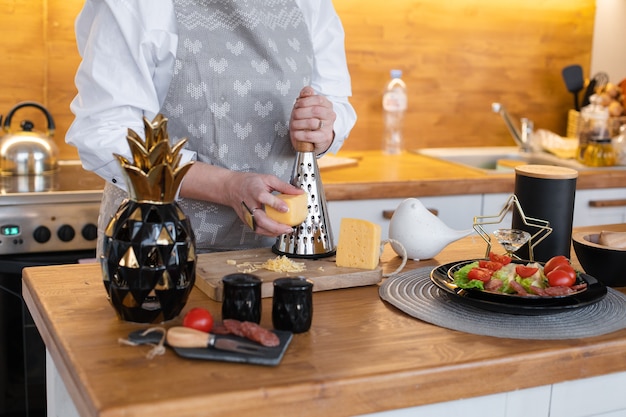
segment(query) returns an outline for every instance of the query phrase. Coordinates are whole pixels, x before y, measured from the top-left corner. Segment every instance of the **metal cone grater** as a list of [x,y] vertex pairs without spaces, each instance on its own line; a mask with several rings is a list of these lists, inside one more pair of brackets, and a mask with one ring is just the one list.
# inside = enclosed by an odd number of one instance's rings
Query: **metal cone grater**
[[308,258],[315,259],[334,255],[336,251],[333,238],[324,191],[320,176],[316,157],[314,153],[314,144],[306,142],[298,142],[296,158],[292,173],[291,184],[302,189],[307,192],[309,213],[305,221],[298,226],[294,227],[294,231],[290,234],[284,234],[278,237],[276,242],[272,249],[274,253],[289,257]]

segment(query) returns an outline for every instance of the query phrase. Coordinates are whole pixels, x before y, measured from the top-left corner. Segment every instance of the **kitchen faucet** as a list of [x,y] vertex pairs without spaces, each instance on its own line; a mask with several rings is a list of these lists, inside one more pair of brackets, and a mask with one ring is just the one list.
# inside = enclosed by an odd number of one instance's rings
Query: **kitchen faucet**
[[532,151],[531,142],[533,130],[533,122],[526,118],[520,118],[521,128],[521,132],[513,123],[505,107],[500,103],[494,102],[492,105],[492,111],[501,115],[508,129],[516,143],[522,151],[528,152]]

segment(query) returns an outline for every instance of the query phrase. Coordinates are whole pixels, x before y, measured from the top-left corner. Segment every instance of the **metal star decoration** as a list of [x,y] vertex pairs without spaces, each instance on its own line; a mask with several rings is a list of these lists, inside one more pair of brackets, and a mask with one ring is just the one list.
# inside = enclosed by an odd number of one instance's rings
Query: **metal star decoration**
[[[483,239],[487,244],[487,248],[485,257],[488,258],[492,246],[491,241],[491,236],[483,229],[482,225],[489,224],[500,224],[508,212],[508,211],[514,208],[518,211],[520,217],[525,225],[537,228],[539,230],[527,241],[530,261],[534,260],[533,250],[535,246],[545,239],[553,231],[548,221],[525,216],[522,208],[516,196],[512,194],[507,200],[500,212],[496,215],[486,216],[475,216],[473,220],[473,228]],[[520,258],[514,255],[513,256],[519,259]]]

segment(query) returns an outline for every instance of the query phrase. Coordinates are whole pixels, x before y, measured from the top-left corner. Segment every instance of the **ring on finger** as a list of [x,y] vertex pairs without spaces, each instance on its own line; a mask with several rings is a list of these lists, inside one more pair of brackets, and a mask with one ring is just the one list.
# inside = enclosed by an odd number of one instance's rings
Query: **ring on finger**
[[316,130],[319,130],[323,128],[324,126],[324,121],[322,119],[318,119],[319,121],[319,122],[318,126]]

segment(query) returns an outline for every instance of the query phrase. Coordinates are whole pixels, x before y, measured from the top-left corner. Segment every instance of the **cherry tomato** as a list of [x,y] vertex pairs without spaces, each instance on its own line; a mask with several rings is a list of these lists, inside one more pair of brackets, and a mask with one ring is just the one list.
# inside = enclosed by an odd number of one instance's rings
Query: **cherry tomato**
[[496,271],[502,268],[503,264],[499,262],[489,260],[479,260],[479,267],[491,270],[492,271]]
[[563,270],[556,269],[549,272],[546,276],[548,279],[549,285],[553,287],[561,286],[566,287],[570,287],[574,284],[576,279],[571,276],[568,272]]
[[468,279],[471,280],[479,280],[484,282],[488,282],[491,278],[493,271],[490,270],[485,268],[476,267],[471,269],[468,273]]
[[531,267],[523,265],[517,265],[516,268],[516,274],[523,278],[527,278],[535,274],[539,269],[536,267]]
[[495,253],[491,252],[489,254],[489,259],[494,262],[497,262],[503,265],[507,265],[511,262],[512,258],[507,255],[499,255]]
[[197,307],[193,307],[184,317],[183,322],[183,326],[191,328],[202,331],[207,333],[210,332],[213,327],[214,321],[213,317],[209,311],[203,308]]
[[560,270],[567,272],[575,281],[577,277],[577,274],[574,268],[570,265],[569,264],[567,265],[561,264],[563,265],[559,265],[551,271]]
[[553,257],[546,262],[544,266],[544,274],[547,274],[546,275],[558,266],[561,265],[570,265],[570,264],[569,260],[564,256],[562,255],[558,255]]

